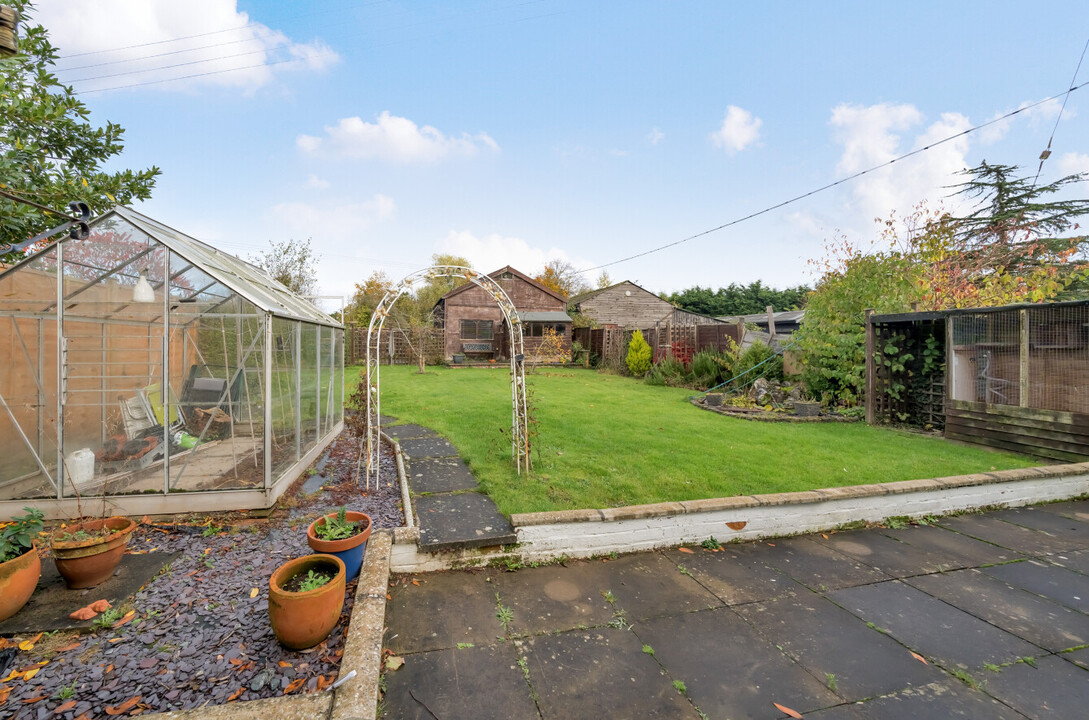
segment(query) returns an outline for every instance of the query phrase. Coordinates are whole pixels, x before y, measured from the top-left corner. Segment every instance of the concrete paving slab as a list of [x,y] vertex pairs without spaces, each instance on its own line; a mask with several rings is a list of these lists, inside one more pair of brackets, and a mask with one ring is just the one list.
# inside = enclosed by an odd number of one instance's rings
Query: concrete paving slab
[[1054,564],[1079,573],[1089,575],[1089,550],[1076,551],[1052,555],[1047,558],[1047,562]]
[[1036,646],[902,582],[893,581],[837,591],[828,595],[830,599],[865,622],[870,622],[910,649],[946,667],[956,667],[970,671],[980,670],[986,663],[1001,664],[1040,653]]
[[988,515],[967,515],[940,519],[939,526],[1028,555],[1044,556],[1059,552],[1074,550],[1083,547],[1080,543],[1056,537],[1050,534],[1001,521]]
[[690,702],[672,686],[673,679],[664,672],[654,657],[642,652],[642,645],[633,632],[613,628],[602,628],[533,638],[522,642],[528,662],[529,680],[539,699],[539,706],[544,720],[565,720],[577,718],[660,718],[698,720],[698,714]]
[[403,425],[395,425],[382,428],[385,433],[391,437],[401,440],[409,438],[432,437],[438,437],[438,434],[432,429],[422,426],[414,424],[405,424]]
[[1037,659],[1035,668],[1025,663],[1018,663],[1002,669],[999,673],[988,674],[985,691],[1031,718],[1038,720],[1067,720],[1084,716],[1089,703],[1089,671],[1068,662],[1056,655]]
[[442,494],[417,497],[414,504],[420,527],[419,548],[427,552],[436,552],[450,549],[483,547],[516,543],[517,537],[508,520],[499,511],[489,496],[471,492],[461,494]]
[[1060,657],[1081,667],[1089,670],[1089,647],[1074,651],[1060,654],[1056,657]]
[[740,606],[733,608],[766,638],[792,657],[816,678],[827,678],[830,674],[835,676],[836,694],[850,701],[897,692],[909,687],[929,684],[942,680],[942,673],[932,665],[925,665],[912,657],[909,651],[891,638],[868,627],[854,616],[820,595],[809,594]]
[[1079,549],[1089,548],[1089,516],[1085,521],[1053,513],[1045,512],[1029,507],[1001,511],[989,514],[989,517],[1030,529],[1044,532]]
[[1028,592],[1011,586],[978,570],[972,569],[912,578],[904,581],[928,594],[1002,628],[1036,645],[1054,652],[1089,643],[1089,617]]
[[698,582],[728,605],[733,605],[769,599],[803,589],[794,580],[758,560],[759,550],[752,542],[742,545],[727,545],[716,553],[697,548],[695,556],[675,550],[664,551],[664,556],[675,565],[684,565]]
[[1033,560],[984,568],[983,572],[1002,581],[1041,596],[1070,608],[1089,614],[1089,576],[1074,572],[1055,565]]
[[570,630],[604,625],[613,619],[616,608],[605,600],[601,583],[599,563],[591,561],[572,561],[565,564],[522,569],[512,573],[495,570],[493,581],[503,604],[512,608],[514,617],[511,627],[514,634],[535,634]]
[[1080,520],[1085,522],[1089,522],[1089,500],[1073,500],[1034,506],[1037,511],[1061,515]]
[[460,649],[456,648],[408,655],[402,668],[387,674],[382,717],[391,720],[431,720],[436,717],[446,720],[539,720],[539,716],[518,664],[518,650],[512,645],[492,645]]
[[479,489],[479,483],[467,465],[460,458],[425,458],[410,461],[409,466],[406,470],[411,490],[414,494],[427,493],[441,493]]
[[819,544],[807,537],[795,537],[759,544],[755,558],[775,568],[815,591],[822,592],[887,580],[891,577],[860,562],[855,558],[835,551]]
[[457,457],[459,452],[447,439],[437,436],[406,438],[398,442],[404,455],[411,459],[442,457]]
[[0,635],[45,632],[60,630],[89,630],[94,620],[76,621],[68,617],[71,613],[100,599],[107,599],[115,608],[146,584],[165,566],[175,559],[180,553],[155,552],[151,553],[124,555],[114,575],[96,587],[88,589],[68,589],[64,580],[58,572],[52,559],[42,560],[42,572],[36,590],[26,605],[15,615],[0,623]]
[[1018,552],[960,534],[940,527],[930,526],[912,526],[895,530],[881,529],[879,533],[912,546],[946,554],[956,558],[967,567],[975,567],[985,564],[1004,562],[1022,557]]
[[844,704],[805,714],[805,720],[871,720],[863,712],[861,703],[844,703]]
[[720,600],[691,577],[682,573],[675,564],[659,553],[624,556],[618,559],[599,563],[599,586],[601,590],[611,592],[615,599],[614,612],[623,610],[628,623],[655,616],[698,610],[723,605]]
[[870,700],[861,705],[865,717],[874,720],[917,720],[921,718],[956,718],[966,720],[1024,720],[1024,716],[999,702],[982,691],[970,688],[958,680],[951,679],[946,681],[908,689],[896,694]]
[[813,541],[854,558],[892,577],[903,577],[961,568],[969,566],[966,561],[946,552],[914,546],[882,534],[869,531],[857,531],[832,534],[826,539],[819,535],[812,536]]
[[779,703],[803,714],[842,703],[840,698],[754,631],[752,627],[727,607],[652,619],[635,627],[636,635],[654,650],[654,656],[672,678],[684,681],[690,699],[710,718],[781,718],[782,714],[772,703]]
[[[397,653],[411,653],[456,647],[457,643],[487,644],[503,634],[503,629],[496,617],[495,587],[485,580],[491,575],[481,572],[447,572],[402,577],[400,583],[389,591],[390,599],[387,604],[385,646]],[[416,585],[409,581],[410,577],[420,584]]]

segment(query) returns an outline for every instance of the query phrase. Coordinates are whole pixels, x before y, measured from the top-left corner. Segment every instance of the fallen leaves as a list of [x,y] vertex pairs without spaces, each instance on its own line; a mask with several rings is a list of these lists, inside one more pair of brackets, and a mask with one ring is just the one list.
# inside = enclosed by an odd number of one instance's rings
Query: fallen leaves
[[245,691],[245,687],[239,687],[227,698],[227,702],[232,702],[238,699]]
[[681,552],[689,554],[694,554],[694,551],[688,548],[684,547],[680,547],[677,549]]
[[77,649],[81,647],[81,642],[75,642],[56,649],[54,652],[59,653],[68,652]]
[[23,674],[24,681],[30,681],[33,677],[37,675],[41,668],[37,667],[30,670]]
[[111,626],[111,627],[115,629],[120,627],[126,624],[132,620],[135,616],[136,612],[135,610],[130,610],[129,612]]
[[282,660],[277,663],[281,667],[292,667],[292,663]]
[[788,716],[794,718],[798,720],[802,720],[803,716],[796,711],[788,707],[782,705],[778,703],[772,703],[776,708]]
[[922,656],[912,651],[909,651],[912,656],[917,660],[925,665],[929,664]]
[[255,598],[259,593],[259,588],[255,587],[250,590],[249,596],[251,599]]
[[43,633],[39,632],[37,635],[30,639],[20,642],[18,646],[19,650],[28,651],[32,649],[37,641],[42,637]]
[[11,693],[13,688],[9,686],[0,687],[0,706],[2,706],[6,701]]
[[24,704],[32,704],[40,701],[46,699],[47,695],[41,695],[29,698],[20,701]]
[[109,706],[105,708],[106,715],[114,716],[123,714],[134,708],[141,698],[141,696],[134,696],[120,704],[115,706]]
[[391,671],[395,671],[401,668],[405,662],[402,657],[390,655],[392,656],[387,657],[385,661],[385,668]]
[[54,714],[61,714],[67,711],[72,709],[76,706],[77,702],[74,700],[70,700],[65,702],[58,706],[53,710]]
[[296,691],[306,683],[307,678],[303,677],[299,677],[289,683],[284,689],[282,694],[286,695]]

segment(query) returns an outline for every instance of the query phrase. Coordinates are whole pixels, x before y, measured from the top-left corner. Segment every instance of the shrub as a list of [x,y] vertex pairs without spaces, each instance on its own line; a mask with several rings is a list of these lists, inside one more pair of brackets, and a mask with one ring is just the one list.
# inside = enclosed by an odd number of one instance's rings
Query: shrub
[[737,362],[735,376],[745,375],[739,379],[737,384],[742,387],[751,384],[757,377],[763,377],[769,380],[784,380],[782,355],[777,355],[767,344],[760,342],[754,342],[751,346],[742,352]]
[[683,387],[689,384],[690,377],[683,363],[679,360],[670,357],[664,359],[652,366],[646,376],[646,382],[651,385]]
[[631,374],[636,377],[644,377],[651,368],[652,355],[652,351],[650,347],[639,330],[635,330],[629,343],[626,358],[626,364]]

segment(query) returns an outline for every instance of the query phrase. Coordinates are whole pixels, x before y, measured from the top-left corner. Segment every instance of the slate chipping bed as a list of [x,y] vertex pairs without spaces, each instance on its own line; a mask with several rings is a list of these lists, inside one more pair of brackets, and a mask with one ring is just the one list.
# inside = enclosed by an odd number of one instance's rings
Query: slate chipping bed
[[[130,551],[175,551],[183,553],[120,609],[137,611],[133,620],[120,627],[82,636],[65,633],[42,637],[31,651],[18,653],[7,672],[26,669],[48,660],[30,680],[16,679],[0,684],[0,717],[22,720],[98,718],[129,705],[118,717],[279,696],[289,688],[295,694],[315,691],[336,679],[357,582],[349,583],[341,620],[329,638],[318,647],[300,652],[287,650],[277,643],[268,622],[268,577],[284,561],[309,552],[304,530],[317,512],[343,504],[371,515],[375,528],[403,525],[400,490],[395,481],[365,493],[353,484],[359,441],[346,430],[317,464],[326,477],[322,492],[294,500],[286,511],[277,511],[269,522],[238,525],[236,530],[206,537],[202,526],[141,526],[130,541]],[[381,461],[384,478],[397,478],[393,456],[387,449]],[[87,604],[95,600],[93,589],[86,594]]]

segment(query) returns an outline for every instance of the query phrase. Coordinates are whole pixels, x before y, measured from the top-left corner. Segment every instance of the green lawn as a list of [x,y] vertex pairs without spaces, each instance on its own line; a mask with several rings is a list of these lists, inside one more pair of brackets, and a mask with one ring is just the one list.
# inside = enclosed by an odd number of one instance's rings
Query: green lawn
[[[658,502],[778,492],[955,475],[1033,465],[1033,459],[953,443],[937,438],[853,423],[766,423],[740,420],[701,410],[688,403],[689,390],[650,386],[629,378],[578,369],[548,369],[526,376],[539,425],[530,477],[514,474],[509,437],[511,417],[509,373],[505,369],[431,368],[422,376],[413,367],[397,366],[381,368],[382,414],[434,428],[457,446],[503,513],[610,507]],[[358,368],[347,368],[349,392],[358,380]]]

